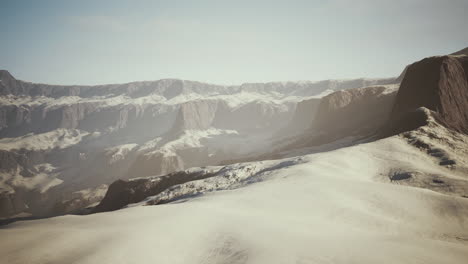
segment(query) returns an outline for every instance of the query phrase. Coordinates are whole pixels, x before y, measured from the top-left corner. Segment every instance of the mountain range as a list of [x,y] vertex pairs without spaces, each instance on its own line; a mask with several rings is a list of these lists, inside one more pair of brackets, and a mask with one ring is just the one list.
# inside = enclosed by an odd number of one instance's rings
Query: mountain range
[[[428,57],[407,66],[400,76],[394,78],[258,83],[226,86],[174,79],[94,86],[67,86],[40,84],[17,80],[7,71],[0,71],[0,216],[6,225],[4,231],[15,243],[0,237],[0,253],[11,263],[26,263],[33,258],[49,263],[144,262],[153,261],[167,263],[316,263],[387,262],[408,263],[416,259],[423,263],[464,263],[468,255],[468,48],[449,55]],[[59,253],[47,253],[50,248],[60,248]],[[342,245],[337,248],[336,242],[339,237]]]

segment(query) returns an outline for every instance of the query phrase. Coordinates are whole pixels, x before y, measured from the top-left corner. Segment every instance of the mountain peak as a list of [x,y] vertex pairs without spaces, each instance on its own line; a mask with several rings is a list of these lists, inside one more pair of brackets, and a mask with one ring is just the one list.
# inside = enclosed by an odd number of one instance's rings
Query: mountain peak
[[0,70],[0,80],[14,80],[15,78],[6,70]]

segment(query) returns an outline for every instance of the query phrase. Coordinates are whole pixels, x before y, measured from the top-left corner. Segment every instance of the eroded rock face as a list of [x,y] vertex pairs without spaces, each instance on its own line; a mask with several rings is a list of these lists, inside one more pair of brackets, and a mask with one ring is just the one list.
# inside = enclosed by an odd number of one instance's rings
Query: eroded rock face
[[201,130],[208,129],[212,124],[219,107],[220,108],[224,106],[223,102],[216,101],[212,101],[200,100],[201,101],[188,102],[181,105],[180,106],[173,128],[173,133],[179,133],[185,130]]
[[[295,156],[294,150],[322,146],[326,149],[333,149],[340,145],[352,144],[353,141],[366,139],[377,135],[380,129],[387,123],[399,85],[397,84],[385,85],[343,90],[332,93],[320,99],[312,99],[304,101],[302,105],[296,109],[295,117],[290,125],[297,128],[304,127],[308,128],[299,135],[291,133],[292,137],[283,138],[277,145],[277,149],[270,153],[264,155],[234,160],[236,162],[242,162],[256,160],[261,160],[282,158],[290,153]],[[345,140],[338,144],[324,145],[330,143],[339,140]],[[222,163],[227,164],[232,160]]]
[[315,120],[312,125],[312,129],[330,135],[334,135],[337,137],[355,135],[365,135],[376,131],[385,123],[389,116],[394,100],[398,86],[375,86],[363,88],[338,91],[323,98],[321,101]]
[[121,208],[129,204],[140,202],[147,197],[159,194],[160,193],[170,187],[176,185],[191,181],[212,177],[214,174],[203,171],[197,171],[193,172],[187,171],[181,171],[158,177],[135,179],[127,181],[122,180],[118,180],[112,183],[102,201],[93,210],[94,213],[99,212],[113,211]]
[[413,129],[425,124],[424,117],[418,109],[423,107],[433,111],[435,119],[444,126],[455,131],[468,134],[468,85],[467,81],[468,65],[468,56],[442,56],[426,58],[409,66],[402,82],[396,98],[388,125],[385,131],[386,135],[395,134]]
[[296,109],[295,113],[288,127],[290,133],[296,133],[310,128],[311,124],[311,120],[313,120],[316,118],[317,112],[321,103],[321,98],[313,98],[311,99],[305,100],[298,103]]
[[20,213],[26,210],[27,208],[26,203],[21,196],[17,193],[10,193],[5,191],[1,193],[0,194],[0,218],[6,218]]

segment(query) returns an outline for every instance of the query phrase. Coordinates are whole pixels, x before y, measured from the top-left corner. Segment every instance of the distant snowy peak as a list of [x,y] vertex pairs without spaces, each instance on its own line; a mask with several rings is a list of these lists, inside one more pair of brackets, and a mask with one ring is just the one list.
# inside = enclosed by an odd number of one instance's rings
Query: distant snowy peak
[[0,150],[22,150],[20,149],[39,151],[43,150],[62,149],[78,144],[85,136],[90,134],[87,132],[75,129],[58,129],[50,132],[35,135],[33,134],[29,134],[24,136],[13,138],[0,138]]
[[1,71],[4,79],[0,88],[0,137],[16,137],[31,133],[42,133],[61,128],[70,129],[80,129],[90,132],[113,132],[128,128],[136,134],[141,133],[140,128],[147,127],[152,123],[157,124],[150,128],[157,137],[167,131],[176,116],[175,131],[180,131],[184,129],[202,129],[210,127],[214,123],[224,129],[237,129],[233,124],[248,129],[279,127],[274,125],[279,119],[270,119],[277,112],[281,118],[285,117],[284,113],[294,110],[295,104],[305,99],[323,96],[337,90],[355,88],[375,84],[393,82],[395,79],[368,79],[289,82],[248,83],[237,86],[223,86],[183,80],[169,79],[121,84],[90,86],[67,86],[40,84],[16,80],[6,71]]
[[396,78],[377,79],[328,80],[315,82],[306,81],[294,82],[247,83],[240,85],[225,86],[178,79],[163,79],[155,81],[147,81],[118,84],[88,86],[76,85],[53,85],[34,83],[17,80],[7,71],[1,69],[0,74],[2,82],[9,82],[8,88],[6,84],[0,88],[0,95],[33,96],[42,96],[56,98],[67,96],[77,96],[82,98],[86,98],[100,96],[116,96],[121,95],[128,96],[132,98],[144,97],[152,94],[161,96],[169,100],[180,95],[197,94],[205,96],[224,95],[230,95],[243,92],[252,93],[259,93],[263,94],[268,93],[296,96],[313,96],[321,93],[328,89],[337,90],[362,87],[372,85],[394,83]]

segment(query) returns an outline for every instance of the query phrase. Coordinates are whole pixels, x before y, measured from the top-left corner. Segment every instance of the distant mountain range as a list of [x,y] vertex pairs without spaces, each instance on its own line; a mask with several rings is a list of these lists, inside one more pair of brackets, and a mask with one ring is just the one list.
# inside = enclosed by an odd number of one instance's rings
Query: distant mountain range
[[[310,149],[334,149],[326,144],[343,141],[342,146],[389,136],[411,130],[427,124],[430,116],[449,129],[466,134],[468,129],[467,57],[450,55],[425,59],[408,66],[399,78],[375,79],[333,80],[314,82],[255,83],[234,86],[223,86],[174,79],[95,86],[66,86],[39,84],[16,80],[8,71],[0,71],[0,154],[2,158],[1,173],[0,215],[4,218],[27,217],[38,217],[85,212],[103,200],[93,211],[113,210],[163,191],[172,186],[196,179],[215,176],[197,171],[190,174],[182,170],[194,167],[211,166],[294,156]],[[149,185],[142,179],[143,189],[134,181],[126,182],[121,180],[161,175],[169,179],[158,183],[154,181]],[[465,49],[453,54],[458,55],[467,54]],[[106,195],[107,186],[117,180]],[[123,196],[114,194],[131,191]]]
[[[303,114],[296,114],[296,106],[304,100],[313,100],[336,91],[366,86],[393,83],[395,78],[383,79],[331,80],[316,82],[253,83],[236,86],[224,86],[173,79],[122,84],[93,86],[64,86],[33,83],[17,80],[8,71],[0,71],[0,153],[3,161],[0,170],[3,176],[0,182],[0,216],[5,218],[23,216],[39,217],[69,213],[94,204],[102,199],[108,184],[116,180],[166,174],[192,167],[221,164],[226,161],[271,152],[275,141],[307,128],[312,124],[313,111],[307,114],[308,109],[302,109]],[[301,125],[293,133],[290,127]]]
[[468,258],[468,55],[465,49],[452,55],[429,57],[408,65],[399,77],[373,80],[365,79],[336,81],[247,84],[236,86],[221,86],[181,80],[164,80],[100,86],[55,86],[18,81],[5,71],[0,72],[0,222],[0,254],[2,263],[348,263],[465,263]]

